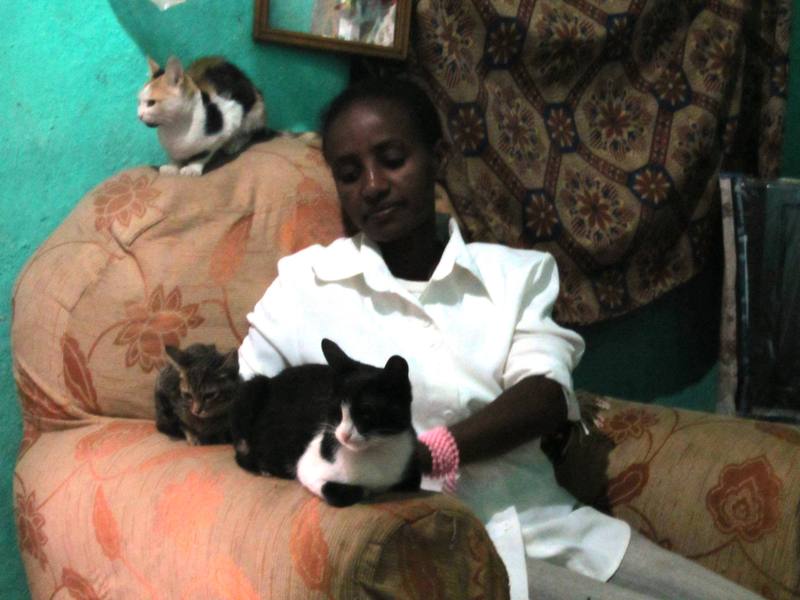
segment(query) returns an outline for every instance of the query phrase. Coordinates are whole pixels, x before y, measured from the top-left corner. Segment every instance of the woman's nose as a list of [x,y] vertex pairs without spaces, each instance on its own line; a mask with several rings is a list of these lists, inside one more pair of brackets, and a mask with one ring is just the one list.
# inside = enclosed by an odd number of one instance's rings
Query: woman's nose
[[381,197],[388,189],[388,181],[383,172],[380,168],[371,167],[366,170],[365,175],[366,175],[362,191],[363,196],[368,199],[376,199]]

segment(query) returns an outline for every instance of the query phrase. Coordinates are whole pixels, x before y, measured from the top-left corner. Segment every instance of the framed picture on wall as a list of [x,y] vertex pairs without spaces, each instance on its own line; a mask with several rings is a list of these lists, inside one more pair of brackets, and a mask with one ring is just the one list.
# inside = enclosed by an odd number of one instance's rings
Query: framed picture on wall
[[407,54],[412,0],[255,0],[254,38],[259,41],[280,43],[308,48],[396,59],[404,59]]

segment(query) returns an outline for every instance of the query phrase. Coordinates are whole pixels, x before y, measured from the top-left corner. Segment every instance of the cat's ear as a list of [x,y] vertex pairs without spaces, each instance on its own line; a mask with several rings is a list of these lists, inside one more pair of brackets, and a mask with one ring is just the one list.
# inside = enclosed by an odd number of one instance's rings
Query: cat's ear
[[187,355],[177,347],[169,345],[165,345],[165,350],[168,360],[174,367],[180,371],[187,369]]
[[152,57],[148,56],[147,59],[149,71],[151,79],[161,70],[160,66]]
[[165,70],[165,74],[168,85],[177,86],[182,83],[184,75],[183,67],[179,59],[173,56],[171,56],[168,60]]
[[234,371],[238,372],[239,369],[238,364],[238,349],[234,348],[225,355],[222,366],[223,369]]
[[397,381],[408,380],[408,364],[405,359],[398,355],[393,355],[388,360],[384,368],[385,375],[393,381]]
[[321,344],[323,354],[328,364],[337,372],[345,372],[353,369],[358,364],[354,360],[347,356],[344,352],[336,343],[329,339],[325,338]]

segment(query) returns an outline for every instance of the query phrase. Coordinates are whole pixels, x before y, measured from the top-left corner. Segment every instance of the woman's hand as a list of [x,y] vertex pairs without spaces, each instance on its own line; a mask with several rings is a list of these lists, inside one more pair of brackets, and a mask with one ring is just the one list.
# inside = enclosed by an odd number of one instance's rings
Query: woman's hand
[[495,400],[478,412],[450,427],[459,449],[461,464],[488,459],[505,453],[524,443],[545,435],[557,432],[567,423],[567,407],[562,388],[559,384],[542,376],[530,376],[520,381],[500,394]]

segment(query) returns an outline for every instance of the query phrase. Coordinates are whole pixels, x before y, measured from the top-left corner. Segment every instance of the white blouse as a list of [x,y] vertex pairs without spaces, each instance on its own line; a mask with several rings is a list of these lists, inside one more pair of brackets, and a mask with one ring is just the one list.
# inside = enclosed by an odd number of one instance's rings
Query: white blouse
[[[454,221],[449,222],[449,239],[439,263],[425,289],[412,292],[389,272],[376,245],[362,235],[335,241],[325,248],[317,244],[278,261],[278,276],[248,316],[251,327],[239,351],[240,373],[247,379],[258,373],[274,375],[287,366],[324,362],[320,344],[324,336],[336,342],[354,360],[382,366],[393,353],[407,359],[413,394],[412,415],[419,434],[439,425],[453,425],[488,404],[503,391],[529,375],[542,375],[560,384],[565,392],[570,420],[579,419],[571,375],[585,347],[580,335],[557,325],[550,316],[560,286],[554,257],[538,251],[513,249],[495,244],[465,243]],[[527,598],[526,556],[548,560],[605,582],[620,564],[630,537],[630,526],[588,507],[576,508],[576,500],[556,483],[552,467],[535,439],[498,458],[461,467],[457,494],[484,522],[509,572],[512,598]]]

